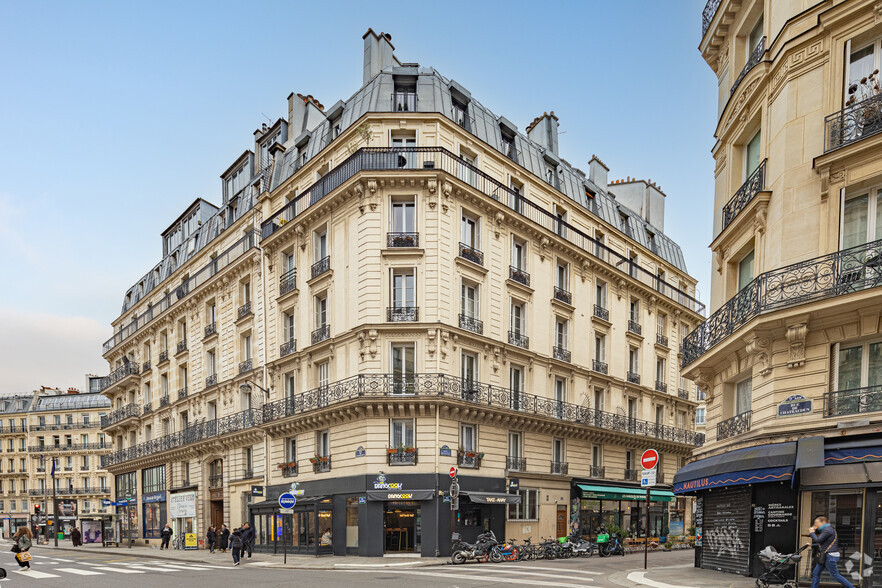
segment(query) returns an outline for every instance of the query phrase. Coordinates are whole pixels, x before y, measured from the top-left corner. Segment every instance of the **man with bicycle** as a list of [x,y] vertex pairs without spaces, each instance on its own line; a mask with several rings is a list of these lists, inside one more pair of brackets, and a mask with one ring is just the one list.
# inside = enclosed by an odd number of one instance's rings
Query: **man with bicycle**
[[169,549],[169,543],[171,538],[173,534],[172,530],[167,523],[161,532],[161,544],[160,549]]

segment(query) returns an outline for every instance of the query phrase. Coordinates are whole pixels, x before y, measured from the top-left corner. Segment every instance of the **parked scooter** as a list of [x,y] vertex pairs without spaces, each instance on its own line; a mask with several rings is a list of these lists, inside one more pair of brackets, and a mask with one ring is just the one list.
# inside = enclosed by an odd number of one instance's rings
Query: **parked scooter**
[[516,539],[510,539],[508,543],[503,543],[499,549],[505,561],[518,561],[520,558],[520,552],[519,548],[515,544]]
[[572,556],[587,557],[592,556],[596,548],[595,544],[576,536],[571,536],[566,538],[566,541],[562,542],[561,545],[564,550],[569,550]]
[[498,542],[492,530],[478,535],[475,545],[462,541],[458,541],[458,534],[455,534],[453,550],[451,560],[453,564],[462,564],[469,560],[473,559],[479,562],[483,563],[489,560],[495,563],[505,561],[499,547]]
[[625,549],[620,537],[617,533],[606,534],[605,540],[601,542],[602,535],[598,535],[598,552],[601,557],[606,557],[612,555],[625,555]]

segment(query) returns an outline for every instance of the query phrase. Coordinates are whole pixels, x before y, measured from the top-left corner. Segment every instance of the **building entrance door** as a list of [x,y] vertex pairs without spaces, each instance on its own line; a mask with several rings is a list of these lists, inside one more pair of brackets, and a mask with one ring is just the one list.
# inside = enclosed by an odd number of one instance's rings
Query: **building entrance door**
[[210,500],[210,513],[211,525],[215,527],[219,531],[221,526],[224,522],[223,518],[224,514],[223,500]]
[[567,527],[568,518],[567,515],[567,507],[564,505],[557,505],[556,524],[556,529],[557,537],[561,537],[568,536]]
[[412,553],[420,551],[421,516],[421,509],[412,505],[391,503],[387,502],[384,511],[384,551],[392,553]]

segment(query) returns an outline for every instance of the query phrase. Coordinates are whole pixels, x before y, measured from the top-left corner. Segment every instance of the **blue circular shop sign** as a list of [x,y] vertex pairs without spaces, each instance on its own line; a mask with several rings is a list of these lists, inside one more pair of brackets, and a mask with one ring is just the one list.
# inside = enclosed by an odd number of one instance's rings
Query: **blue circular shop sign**
[[279,496],[279,504],[281,508],[293,508],[296,503],[296,498],[293,494],[289,493],[284,493]]

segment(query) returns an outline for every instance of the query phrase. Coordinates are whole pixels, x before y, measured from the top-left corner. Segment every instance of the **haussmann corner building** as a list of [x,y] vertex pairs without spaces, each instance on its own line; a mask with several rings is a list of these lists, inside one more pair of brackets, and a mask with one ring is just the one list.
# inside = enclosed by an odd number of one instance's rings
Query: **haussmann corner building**
[[[756,576],[762,569],[755,554],[768,544],[788,553],[806,541],[801,537],[816,515],[828,515],[837,530],[842,554],[840,570],[861,586],[882,586],[882,389],[882,332],[880,328],[882,265],[882,98],[869,76],[882,66],[882,11],[878,3],[862,1],[799,2],[711,0],[704,11],[700,51],[719,79],[719,111],[713,153],[716,169],[711,315],[682,344],[684,374],[707,391],[707,442],[673,480],[676,495],[696,495],[696,525],[703,536],[698,566]],[[800,578],[808,577],[810,557],[799,566]]]
[[[114,477],[116,508],[135,522],[131,539],[152,544],[166,521],[195,545],[210,524],[254,522],[259,550],[325,553],[378,556],[388,552],[449,555],[452,519],[448,471],[457,466],[460,492],[454,525],[465,540],[491,528],[499,538],[593,533],[602,520],[644,535],[638,454],[650,445],[661,451],[660,483],[651,496],[650,535],[682,534],[691,523],[691,503],[671,493],[672,476],[705,438],[695,431],[696,390],[680,376],[678,350],[683,336],[704,318],[680,249],[664,232],[664,193],[652,182],[632,179],[609,184],[605,164],[593,157],[587,175],[565,161],[558,152],[558,117],[544,112],[523,131],[485,108],[463,86],[428,67],[398,61],[388,34],[365,33],[363,85],[354,95],[327,108],[310,95],[290,94],[287,116],[255,132],[253,148],[242,153],[222,175],[222,205],[198,199],[162,233],[163,258],[130,289],[103,354],[112,369],[103,392],[114,404],[102,424],[116,450],[102,461]],[[279,514],[278,496],[288,490],[298,499],[292,516]],[[321,540],[326,530],[332,530],[331,546]]]

